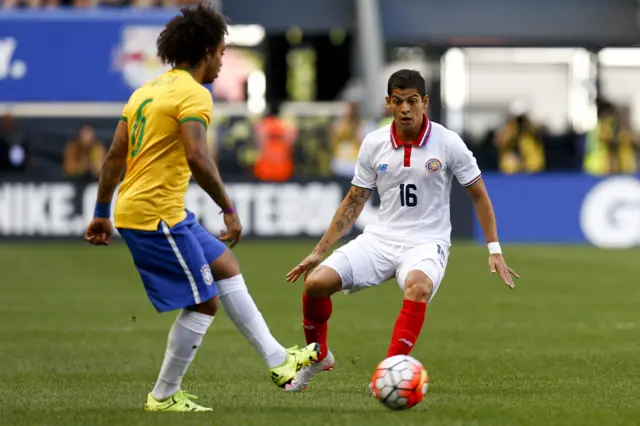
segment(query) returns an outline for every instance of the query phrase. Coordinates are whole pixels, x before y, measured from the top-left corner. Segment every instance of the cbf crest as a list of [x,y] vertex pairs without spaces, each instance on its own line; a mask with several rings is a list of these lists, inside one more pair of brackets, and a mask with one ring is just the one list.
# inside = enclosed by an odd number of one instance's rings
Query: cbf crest
[[206,264],[202,266],[201,270],[201,274],[205,283],[208,285],[212,285],[213,283],[213,279],[212,272],[209,265]]
[[438,159],[434,158],[428,160],[425,166],[426,170],[430,173],[436,173],[440,171],[442,167],[442,163]]

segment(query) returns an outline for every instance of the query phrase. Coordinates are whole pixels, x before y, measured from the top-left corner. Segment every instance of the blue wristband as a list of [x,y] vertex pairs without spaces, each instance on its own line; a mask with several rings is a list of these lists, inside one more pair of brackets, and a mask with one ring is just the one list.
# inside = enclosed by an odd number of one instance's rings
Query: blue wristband
[[104,203],[96,202],[95,208],[94,211],[94,218],[110,218],[111,214],[111,203]]

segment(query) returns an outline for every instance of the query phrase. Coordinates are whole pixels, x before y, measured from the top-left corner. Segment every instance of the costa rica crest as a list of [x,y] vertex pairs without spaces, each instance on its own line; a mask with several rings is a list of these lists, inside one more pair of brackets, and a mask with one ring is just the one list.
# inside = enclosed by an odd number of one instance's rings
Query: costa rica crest
[[436,173],[440,171],[442,167],[442,164],[439,159],[433,158],[427,161],[425,166],[426,170],[430,173]]

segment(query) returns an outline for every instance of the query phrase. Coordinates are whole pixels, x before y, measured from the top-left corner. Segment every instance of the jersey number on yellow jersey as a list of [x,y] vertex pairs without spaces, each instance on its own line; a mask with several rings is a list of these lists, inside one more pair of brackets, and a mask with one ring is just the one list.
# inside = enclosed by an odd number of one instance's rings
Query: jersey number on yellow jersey
[[136,157],[141,147],[144,136],[145,129],[146,125],[146,118],[143,111],[146,106],[154,100],[151,98],[146,98],[140,105],[136,111],[135,118],[132,129],[130,142],[132,147],[131,152],[131,157]]

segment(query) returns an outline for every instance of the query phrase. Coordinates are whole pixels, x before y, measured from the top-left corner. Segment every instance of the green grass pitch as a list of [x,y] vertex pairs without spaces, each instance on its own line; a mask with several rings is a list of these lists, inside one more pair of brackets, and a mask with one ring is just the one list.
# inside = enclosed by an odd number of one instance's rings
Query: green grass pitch
[[[508,262],[523,276],[512,292],[488,272],[486,248],[467,244],[454,244],[446,278],[428,312],[423,332],[412,355],[423,362],[431,375],[427,400],[408,412],[391,412],[366,394],[368,380],[376,363],[383,359],[402,297],[394,282],[350,296],[336,294],[329,332],[330,345],[338,360],[333,372],[316,377],[307,393],[285,394],[272,385],[263,362],[222,313],[216,319],[182,386],[201,397],[200,402],[216,409],[212,414],[151,414],[142,412],[143,401],[154,384],[163,356],[167,333],[175,314],[157,315],[150,305],[124,245],[98,249],[73,243],[15,244],[0,244],[0,425],[93,425],[330,425],[640,425],[640,250],[605,251],[587,247],[505,247]],[[237,249],[250,290],[276,337],[285,345],[303,344],[300,307],[301,283],[285,284],[284,274],[312,249],[312,242],[244,242]]]

